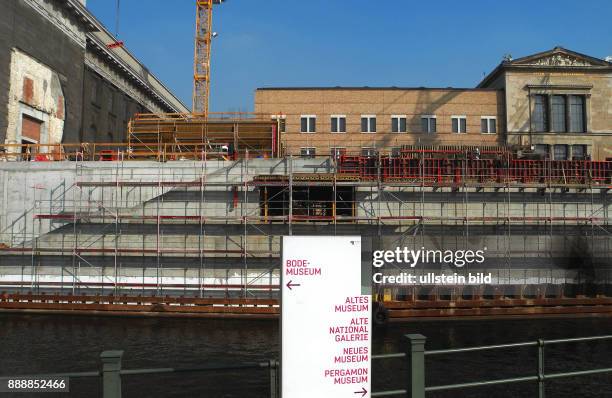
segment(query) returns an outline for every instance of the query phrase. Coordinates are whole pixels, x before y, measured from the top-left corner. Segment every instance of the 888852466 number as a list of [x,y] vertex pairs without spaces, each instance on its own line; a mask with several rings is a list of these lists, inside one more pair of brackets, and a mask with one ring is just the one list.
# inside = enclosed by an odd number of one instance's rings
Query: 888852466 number
[[0,378],[0,392],[69,392],[69,378],[18,378]]

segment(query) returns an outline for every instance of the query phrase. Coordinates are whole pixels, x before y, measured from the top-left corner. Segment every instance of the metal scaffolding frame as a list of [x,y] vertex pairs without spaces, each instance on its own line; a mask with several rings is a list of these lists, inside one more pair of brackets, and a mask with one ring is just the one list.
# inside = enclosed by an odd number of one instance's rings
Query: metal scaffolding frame
[[[496,249],[510,271],[510,259],[521,255],[526,258],[545,249],[554,256],[553,237],[557,228],[585,227],[590,230],[590,247],[595,249],[597,236],[605,236],[604,255],[611,252],[607,193],[610,186],[597,180],[569,181],[566,175],[558,175],[551,160],[545,168],[551,178],[542,181],[530,179],[516,180],[516,173],[484,175],[473,161],[460,164],[463,179],[457,180],[457,168],[432,175],[429,154],[422,151],[406,162],[409,173],[401,177],[391,172],[392,157],[359,157],[357,167],[347,167],[353,159],[325,158],[317,164],[327,165],[326,172],[309,173],[296,169],[297,160],[291,156],[273,161],[284,167],[270,175],[270,164],[258,169],[248,157],[231,163],[216,158],[199,162],[156,162],[156,170],[143,169],[136,163],[121,160],[107,163],[105,168],[91,162],[75,161],[75,183],[71,186],[60,185],[51,190],[46,200],[33,185],[34,208],[25,213],[32,215],[30,228],[11,232],[10,245],[1,249],[3,253],[30,256],[31,277],[22,272],[21,281],[15,281],[14,287],[20,291],[57,291],[76,295],[88,291],[117,296],[138,291],[144,296],[172,294],[233,298],[273,298],[278,287],[274,274],[279,262],[278,241],[280,235],[320,229],[333,234],[346,233],[347,228],[367,228],[379,242],[391,234],[394,244],[400,244],[408,237],[418,237],[424,246],[429,229],[461,228],[463,245],[469,247],[472,231],[483,226],[503,228],[503,240]],[[514,250],[510,241],[530,227],[545,229],[549,235],[543,243],[538,239],[538,249],[529,251],[525,239],[522,250]],[[544,198],[535,207],[538,214],[513,215],[513,195],[528,191]],[[62,261],[60,283],[41,279],[42,269],[53,255]],[[352,189],[351,216],[338,214],[338,192],[347,186]],[[563,206],[574,205],[576,214],[559,214],[557,196],[570,191],[587,200],[564,200]],[[496,205],[496,215],[485,215],[487,203],[472,197],[486,191],[502,199]],[[126,260],[141,261],[141,283],[132,275],[131,281],[125,282]],[[319,199],[295,200],[296,190],[305,190],[308,195],[319,190],[331,193],[329,201]],[[175,274],[180,258],[186,263],[183,282],[167,276],[168,269]],[[432,206],[430,195],[442,196],[439,209]],[[225,276],[213,278],[205,273],[224,269]],[[269,207],[280,197],[287,198],[280,208]],[[250,200],[263,188],[266,194],[255,203]],[[381,295],[395,299],[403,294],[383,291]],[[174,238],[167,230],[185,228]],[[482,215],[473,215],[475,203],[482,208]],[[209,233],[214,226],[226,230],[220,234]],[[187,262],[197,265],[194,278],[186,275],[194,269]],[[444,211],[446,206],[455,206],[453,216]],[[218,242],[211,248],[210,241],[225,239],[220,249]],[[602,205],[597,207],[595,197],[601,195]],[[410,167],[416,161],[418,178]],[[419,199],[402,200],[407,194]],[[452,200],[442,201],[444,196],[454,195]],[[277,191],[268,197],[270,186]],[[241,274],[232,278],[231,269]],[[223,170],[225,177],[219,179],[219,170]],[[134,226],[142,226],[142,231],[137,233]],[[49,238],[61,237],[60,242]]]

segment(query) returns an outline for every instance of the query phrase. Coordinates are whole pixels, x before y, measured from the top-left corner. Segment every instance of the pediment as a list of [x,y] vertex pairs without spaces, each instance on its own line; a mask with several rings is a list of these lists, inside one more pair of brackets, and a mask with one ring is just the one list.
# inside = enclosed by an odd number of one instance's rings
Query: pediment
[[546,66],[595,66],[594,64],[583,59],[577,57],[573,57],[565,54],[557,54],[547,57],[543,57],[532,61],[528,63],[529,65]]
[[558,47],[555,49],[545,52],[510,61],[509,64],[514,65],[557,67],[586,67],[609,66],[609,63],[599,59],[588,56]]
[[508,68],[527,69],[561,69],[565,68],[570,69],[581,69],[597,71],[603,70],[608,71],[612,71],[612,62],[583,54],[560,47],[556,47],[550,50],[515,59],[512,59],[511,55],[506,55],[500,65],[480,82],[478,87],[483,88],[490,87],[494,79],[501,73]]

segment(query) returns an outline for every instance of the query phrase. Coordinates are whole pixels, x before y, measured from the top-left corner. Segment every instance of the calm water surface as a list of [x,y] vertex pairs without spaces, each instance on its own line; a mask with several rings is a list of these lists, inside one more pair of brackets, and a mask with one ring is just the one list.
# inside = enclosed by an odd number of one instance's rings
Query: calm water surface
[[[115,349],[125,350],[123,368],[152,367],[184,367],[211,364],[260,361],[279,357],[279,331],[277,321],[228,321],[188,319],[89,317],[31,315],[0,315],[0,375],[85,371],[97,369],[100,351]],[[379,328],[374,331],[373,353],[398,352],[404,333],[421,333],[428,338],[427,348],[431,349],[517,342],[529,340],[612,334],[612,318],[583,318],[579,319],[451,321],[417,322]],[[255,370],[211,375],[196,374],[137,376],[124,376],[124,397],[266,397],[268,392],[267,372]],[[534,348],[430,357],[427,361],[427,385],[455,383],[533,374],[537,367]],[[563,345],[547,348],[546,367],[547,372],[586,369],[592,367],[612,367],[612,341]],[[547,397],[587,398],[612,397],[612,375],[599,375],[552,382],[547,386]],[[491,387],[432,394],[427,397],[518,397],[525,398],[535,396],[535,387],[530,383],[503,387]],[[406,369],[401,359],[374,362],[373,390],[402,388]],[[11,395],[17,397],[100,397],[100,381],[72,379],[70,394]]]

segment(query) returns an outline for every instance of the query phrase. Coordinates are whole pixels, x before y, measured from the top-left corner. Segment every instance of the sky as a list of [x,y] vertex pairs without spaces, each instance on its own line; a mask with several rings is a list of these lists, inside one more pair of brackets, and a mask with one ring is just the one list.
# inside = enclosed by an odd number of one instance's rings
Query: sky
[[[254,90],[259,87],[324,86],[473,87],[508,54],[516,58],[560,46],[600,58],[612,54],[612,2],[608,0],[552,0],[548,1],[518,0],[499,1],[495,0],[433,1],[387,0],[229,0],[213,10],[213,28],[219,35],[213,42],[210,110],[215,112],[252,111]],[[136,57],[191,109],[195,21],[195,0],[120,0],[119,37]],[[87,0],[88,9],[114,33],[116,29],[116,0]]]

